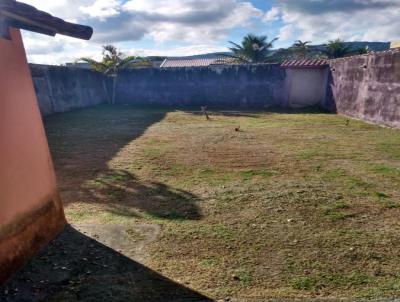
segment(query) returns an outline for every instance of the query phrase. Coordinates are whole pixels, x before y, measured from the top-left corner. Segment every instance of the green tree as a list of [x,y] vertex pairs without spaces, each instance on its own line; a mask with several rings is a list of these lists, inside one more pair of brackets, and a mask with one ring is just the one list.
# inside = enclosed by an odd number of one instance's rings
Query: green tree
[[117,80],[119,72],[123,69],[128,68],[132,68],[152,65],[149,61],[143,58],[135,56],[127,56],[123,53],[118,50],[115,46],[111,45],[104,45],[102,53],[103,57],[101,61],[97,61],[91,58],[83,57],[78,60],[79,61],[87,62],[93,70],[100,72],[109,76],[113,77],[112,104],[115,104],[115,96]]
[[352,54],[355,53],[351,46],[345,44],[344,41],[340,40],[341,39],[338,39],[334,40],[330,40],[326,45],[325,43],[325,48],[322,52],[330,59],[332,59],[344,57]]
[[273,43],[279,39],[275,38],[269,42],[267,36],[257,36],[253,34],[247,34],[243,39],[240,45],[230,41],[228,42],[234,46],[229,48],[233,54],[229,56],[241,62],[248,63],[262,63],[268,61],[271,53],[271,48],[273,47]]
[[308,41],[304,41],[298,40],[291,46],[291,49],[295,55],[298,59],[305,59],[307,56],[309,52],[309,44],[312,42]]
[[370,51],[368,46],[364,47],[363,47],[356,49],[355,53],[358,54],[366,54]]

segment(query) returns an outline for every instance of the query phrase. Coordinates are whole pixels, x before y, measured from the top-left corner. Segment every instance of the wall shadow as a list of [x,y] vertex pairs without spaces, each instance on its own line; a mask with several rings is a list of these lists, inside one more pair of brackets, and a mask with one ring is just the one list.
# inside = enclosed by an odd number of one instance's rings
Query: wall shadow
[[0,301],[8,302],[37,301],[120,301],[126,302],[131,301],[172,301],[176,302],[185,301],[214,301],[197,292],[175,282],[86,236],[70,226],[67,226],[62,233],[45,248],[29,263],[10,280],[4,285],[0,287]]
[[45,119],[45,126],[58,180],[59,188],[65,205],[81,200],[90,203],[98,203],[106,205],[108,210],[114,214],[126,216],[135,216],[141,211],[158,218],[171,219],[197,219],[201,218],[200,212],[196,204],[199,199],[193,194],[173,188],[158,182],[142,182],[134,175],[124,170],[114,170],[109,168],[107,164],[123,147],[137,139],[152,125],[162,120],[171,109],[158,107],[153,108],[117,105],[102,105],[66,113],[53,115]]
[[[233,108],[228,110],[223,108],[209,108],[207,112],[211,118],[214,116],[219,117],[217,116],[232,117],[239,117],[262,118],[261,113],[264,115],[280,113],[285,114],[310,114],[331,113],[330,111],[322,107],[318,106],[302,108],[292,108],[272,107],[267,109],[253,110],[248,109],[246,110]],[[195,110],[182,110],[188,113],[195,115],[204,115],[204,113],[200,111],[193,109]]]

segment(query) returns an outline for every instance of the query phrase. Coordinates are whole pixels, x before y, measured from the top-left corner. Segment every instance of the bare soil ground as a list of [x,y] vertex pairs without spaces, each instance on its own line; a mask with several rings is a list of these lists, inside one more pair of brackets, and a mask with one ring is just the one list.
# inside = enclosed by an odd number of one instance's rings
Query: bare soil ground
[[[68,220],[88,235],[140,263],[145,268],[156,272],[174,284],[204,295],[193,297],[200,300],[205,296],[215,299],[230,297],[242,299],[293,298],[400,298],[400,131],[376,126],[334,115],[317,112],[252,112],[214,111],[209,122],[199,112],[180,110],[146,109],[127,106],[101,106],[70,113],[55,115],[46,120],[46,127]],[[119,240],[107,240],[110,228],[131,244],[118,244]],[[105,231],[99,235],[96,230],[103,226]],[[129,283],[121,287],[129,292]]]

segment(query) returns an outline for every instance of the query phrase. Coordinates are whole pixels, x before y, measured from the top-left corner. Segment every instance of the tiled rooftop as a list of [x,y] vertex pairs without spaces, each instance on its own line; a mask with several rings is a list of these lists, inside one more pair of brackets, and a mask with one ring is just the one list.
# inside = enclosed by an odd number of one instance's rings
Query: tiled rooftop
[[223,58],[213,58],[191,59],[184,59],[186,58],[178,59],[168,58],[161,64],[160,68],[185,67],[199,67],[215,65],[222,65],[227,64],[227,60]]
[[324,68],[328,66],[328,61],[323,59],[305,59],[303,60],[285,60],[281,65],[281,67],[286,68]]

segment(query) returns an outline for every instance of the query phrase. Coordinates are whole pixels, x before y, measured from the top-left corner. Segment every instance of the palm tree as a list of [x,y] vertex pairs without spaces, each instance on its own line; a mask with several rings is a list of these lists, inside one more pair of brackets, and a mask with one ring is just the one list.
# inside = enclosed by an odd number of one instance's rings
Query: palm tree
[[340,40],[341,39],[337,39],[335,40],[331,40],[326,44],[324,45],[326,49],[321,51],[330,59],[332,59],[344,57],[349,55],[355,52],[352,48],[351,46],[345,44],[344,41]]
[[140,57],[134,56],[127,56],[123,53],[118,50],[115,46],[111,45],[104,45],[102,53],[103,57],[101,61],[97,61],[93,59],[85,57],[80,58],[78,61],[82,61],[86,62],[90,65],[93,70],[97,71],[109,76],[113,77],[113,81],[112,104],[115,104],[115,94],[118,74],[122,69],[130,67],[149,66],[150,62]]
[[291,47],[292,50],[296,56],[300,59],[304,59],[306,58],[309,51],[309,44],[311,43],[310,41],[306,41],[304,42],[300,40],[297,40]]
[[270,55],[270,51],[273,46],[273,43],[279,38],[275,38],[269,42],[267,36],[257,36],[253,34],[249,34],[244,37],[240,45],[230,41],[229,42],[234,46],[229,48],[232,52],[234,54],[229,56],[241,62],[248,63],[262,63],[268,61]]
[[362,47],[355,50],[355,53],[358,54],[362,55],[363,54],[368,54],[370,50],[369,51],[369,46],[365,46],[367,47]]

